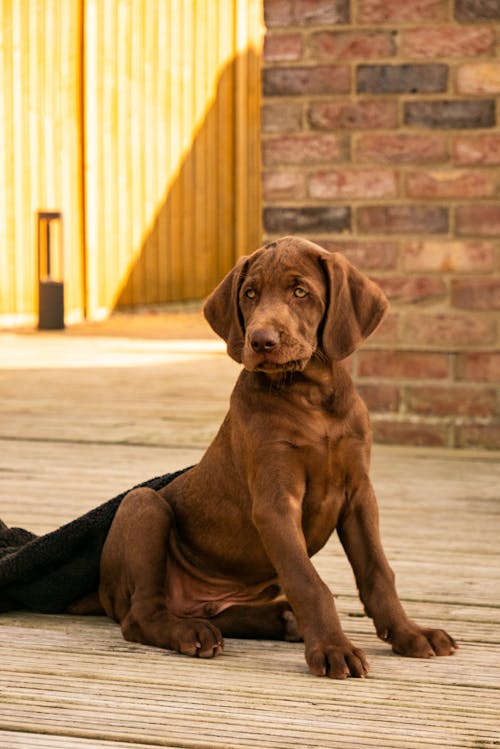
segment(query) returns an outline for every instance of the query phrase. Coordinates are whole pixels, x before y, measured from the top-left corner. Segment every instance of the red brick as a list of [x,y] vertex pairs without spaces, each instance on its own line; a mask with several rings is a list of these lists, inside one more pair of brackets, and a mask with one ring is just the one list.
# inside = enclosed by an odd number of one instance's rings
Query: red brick
[[332,24],[342,24],[349,23],[350,19],[350,5],[349,0],[295,0],[295,10],[294,17],[297,24],[309,25]]
[[287,171],[275,171],[264,173],[262,177],[263,196],[265,200],[284,199],[299,199],[305,197],[305,177],[302,173]]
[[393,35],[387,31],[382,32],[357,30],[346,32],[324,31],[313,34],[310,39],[309,44],[310,53],[313,58],[321,61],[328,60],[335,60],[356,59],[365,60],[382,57],[386,58],[394,55],[396,51],[395,43]]
[[451,288],[451,299],[453,306],[465,309],[490,311],[488,310],[500,310],[500,278],[480,278],[482,279],[453,280]]
[[359,65],[357,69],[357,80],[356,89],[358,93],[379,95],[383,94],[424,93],[433,93],[446,92],[448,84],[448,76],[449,70],[448,65],[440,63],[430,64],[376,65]]
[[399,315],[394,312],[390,312],[383,317],[383,319],[375,331],[364,345],[366,346],[395,345],[399,342]]
[[496,421],[490,424],[483,424],[458,426],[456,441],[458,447],[482,447],[488,449],[500,449],[500,423]]
[[268,137],[263,140],[263,164],[267,166],[277,164],[322,164],[346,160],[348,153],[348,137],[328,134],[313,134],[311,135],[288,135],[276,137]]
[[350,230],[351,224],[350,208],[346,206],[305,206],[300,208],[284,206],[264,207],[263,214],[264,229],[271,234],[287,234],[299,233],[303,234],[326,233],[339,233]]
[[409,411],[424,416],[465,416],[486,417],[494,415],[496,411],[496,393],[494,389],[477,388],[462,386],[452,386],[448,385],[444,386],[407,387],[405,393],[406,404]]
[[445,26],[440,26],[436,28],[424,28],[400,31],[400,54],[405,57],[416,58],[472,57],[486,53],[494,49],[495,41],[495,33],[491,27],[479,27],[469,26],[465,27]]
[[417,204],[413,205],[401,205],[396,204],[386,206],[378,205],[358,207],[357,212],[358,229],[364,233],[443,233],[448,231],[448,209],[444,207]]
[[456,233],[460,235],[493,236],[498,236],[500,233],[500,203],[472,203],[461,205],[456,208]]
[[500,164],[500,135],[489,135],[461,135],[454,138],[453,147],[453,157],[456,163],[464,165],[475,164],[496,165]]
[[500,20],[500,3],[496,0],[455,0],[455,16],[458,21],[465,21],[474,22],[483,21]]
[[449,377],[449,360],[447,354],[425,352],[403,351],[365,351],[358,353],[358,375],[364,377],[371,377],[397,379],[444,379]]
[[327,241],[323,240],[319,243],[326,249],[343,253],[352,264],[365,271],[382,270],[392,270],[396,268],[398,259],[399,247],[397,242],[384,240],[380,241],[337,240]]
[[291,33],[289,34],[267,34],[264,43],[264,59],[267,62],[282,61],[293,61],[300,60],[302,56],[302,35],[297,33]]
[[446,313],[430,314],[411,312],[406,315],[404,331],[404,340],[410,342],[414,345],[428,345],[454,348],[466,345],[483,346],[496,342],[496,330],[495,321],[481,317]]
[[460,93],[469,94],[478,94],[489,93],[496,94],[500,93],[500,63],[483,62],[481,63],[472,63],[459,66],[457,73],[457,89]]
[[373,412],[398,412],[400,401],[400,391],[398,387],[393,385],[367,384],[357,385],[357,390],[365,402],[369,410]]
[[385,276],[373,278],[378,284],[392,303],[402,302],[403,303],[412,303],[427,302],[445,297],[447,293],[447,287],[443,280],[436,276],[416,276],[398,275],[396,276]]
[[478,352],[474,353],[462,354],[458,356],[457,367],[457,374],[459,379],[483,382],[491,382],[500,383],[500,352]]
[[407,193],[410,197],[435,198],[457,198],[490,197],[496,194],[497,189],[498,177],[490,171],[484,170],[443,170],[439,171],[413,172],[408,174],[406,183]]
[[477,272],[491,271],[494,267],[495,261],[495,247],[492,242],[480,241],[452,241],[446,242],[434,240],[425,240],[421,241],[415,240],[408,243],[403,254],[405,271],[468,272],[472,271]]
[[263,70],[263,90],[265,96],[303,96],[323,94],[330,94],[349,93],[351,85],[350,78],[350,67],[343,65],[326,65],[322,66],[292,67],[272,67]]
[[358,0],[358,15],[356,20],[363,24],[393,24],[439,22],[448,21],[448,0]]
[[266,103],[262,108],[262,129],[264,133],[283,133],[296,132],[302,130],[303,103],[301,101],[297,102],[283,102]]
[[293,21],[293,8],[294,0],[265,0],[264,4],[264,22],[267,27],[282,26],[287,26]]
[[408,421],[373,419],[372,424],[374,439],[377,443],[440,447],[448,446],[450,442],[447,425],[429,423]]
[[356,162],[372,162],[388,164],[412,164],[444,162],[447,158],[447,147],[445,139],[441,135],[403,134],[368,134],[358,137],[356,151]]
[[312,175],[309,182],[309,193],[312,198],[328,199],[369,198],[375,198],[396,197],[398,190],[396,176],[393,171],[373,170],[354,170],[338,169],[333,171],[321,171]]
[[421,100],[404,102],[404,124],[413,127],[424,127],[434,129],[475,129],[483,127],[494,127],[496,123],[495,108],[495,103],[494,99],[478,100],[461,99],[453,100],[446,99],[429,101]]
[[396,101],[381,101],[366,100],[357,102],[347,101],[313,102],[309,108],[308,119],[312,128],[320,130],[345,129],[350,131],[368,129],[386,129],[398,127],[398,110]]

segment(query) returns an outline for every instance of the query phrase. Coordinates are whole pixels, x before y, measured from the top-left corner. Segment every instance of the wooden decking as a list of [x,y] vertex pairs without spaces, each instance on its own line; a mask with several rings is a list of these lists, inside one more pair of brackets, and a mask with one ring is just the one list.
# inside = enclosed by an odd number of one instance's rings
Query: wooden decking
[[[143,749],[154,746],[206,749],[367,748],[473,747],[493,749],[500,746],[500,468],[498,455],[375,448],[373,476],[379,499],[385,548],[397,574],[399,592],[409,612],[418,621],[446,627],[458,640],[461,648],[454,657],[422,661],[399,658],[376,638],[370,621],[363,616],[349,568],[336,538],[316,557],[319,571],[335,592],[345,631],[367,653],[372,668],[368,679],[339,682],[309,676],[300,644],[227,640],[224,655],[209,662],[124,642],[116,625],[104,618],[58,617],[13,613],[0,616],[0,748],[5,749]],[[237,369],[212,340],[192,344],[158,340],[80,337],[56,334],[32,336],[0,335],[0,515],[6,522],[44,533],[140,480],[196,461],[222,418]]]

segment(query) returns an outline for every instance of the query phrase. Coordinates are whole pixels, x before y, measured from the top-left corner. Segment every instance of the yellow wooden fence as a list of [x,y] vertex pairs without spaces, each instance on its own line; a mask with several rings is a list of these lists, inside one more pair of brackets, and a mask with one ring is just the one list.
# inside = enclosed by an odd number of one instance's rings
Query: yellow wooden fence
[[0,325],[36,320],[37,302],[36,233],[35,214],[39,209],[63,212],[65,298],[68,320],[103,317],[116,307],[204,297],[240,254],[260,244],[259,67],[262,33],[261,0],[0,0]]

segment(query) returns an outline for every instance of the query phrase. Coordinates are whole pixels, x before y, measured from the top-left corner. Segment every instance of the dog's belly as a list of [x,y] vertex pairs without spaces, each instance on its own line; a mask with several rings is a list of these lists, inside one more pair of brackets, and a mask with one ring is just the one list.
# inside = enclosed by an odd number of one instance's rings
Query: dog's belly
[[166,576],[166,602],[168,610],[176,616],[209,618],[234,605],[267,603],[283,597],[281,590],[276,577],[257,584],[246,584],[237,580],[208,574],[196,568],[186,560],[172,536],[169,546]]

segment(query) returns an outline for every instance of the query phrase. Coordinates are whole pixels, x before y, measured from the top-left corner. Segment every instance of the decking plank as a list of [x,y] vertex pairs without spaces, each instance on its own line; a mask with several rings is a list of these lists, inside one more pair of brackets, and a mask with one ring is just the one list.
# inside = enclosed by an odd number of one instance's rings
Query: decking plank
[[[178,749],[308,749],[463,747],[497,749],[500,745],[500,551],[498,546],[500,465],[496,454],[375,448],[373,478],[379,498],[384,544],[397,576],[399,591],[410,615],[420,622],[448,628],[461,646],[452,658],[420,660],[398,658],[378,639],[357,598],[353,575],[336,538],[314,559],[320,573],[336,594],[339,613],[348,636],[366,650],[371,667],[368,679],[337,682],[308,675],[301,644],[227,640],[224,654],[210,662],[125,642],[116,624],[102,617],[57,617],[17,612],[0,615],[0,746],[4,749],[138,749],[160,745]],[[196,462],[224,412],[236,367],[219,353],[191,350],[187,354],[158,342],[115,342],[108,351],[104,340],[97,347],[97,365],[88,360],[97,345],[90,339],[78,350],[82,339],[44,336],[30,351],[25,339],[14,335],[13,358],[0,361],[0,518],[45,533],[143,479]]]

